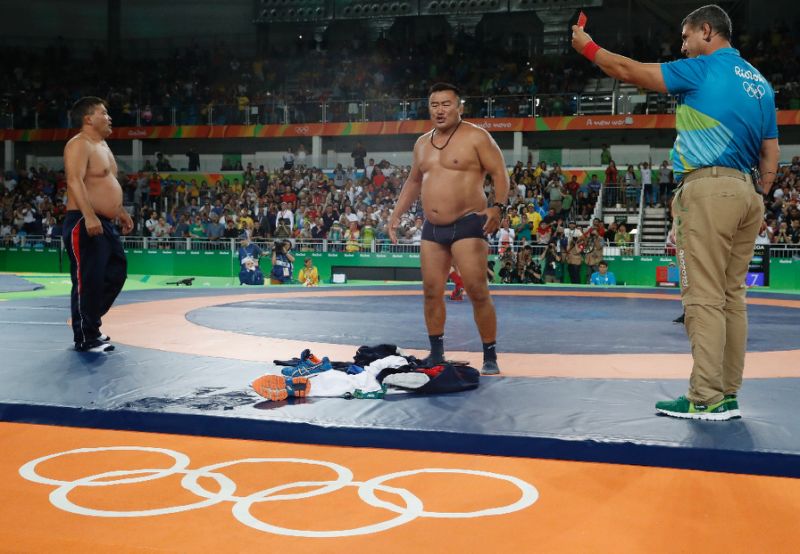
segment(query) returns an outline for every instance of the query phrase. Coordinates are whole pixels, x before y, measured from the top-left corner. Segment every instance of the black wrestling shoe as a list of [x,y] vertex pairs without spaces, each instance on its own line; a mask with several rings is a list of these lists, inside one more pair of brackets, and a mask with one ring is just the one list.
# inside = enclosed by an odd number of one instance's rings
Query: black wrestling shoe
[[111,340],[110,336],[106,335],[101,333],[97,340],[99,340],[103,342],[110,342]]
[[685,314],[686,313],[682,314],[677,318],[673,320],[673,323],[680,324],[684,324],[685,322]]
[[429,368],[434,367],[440,365],[444,365],[447,361],[442,357],[436,357],[429,354],[426,358],[419,360],[418,367],[425,368]]
[[95,340],[84,343],[75,343],[75,350],[81,352],[101,353],[113,351],[115,349],[114,345],[103,341],[99,339],[95,339]]
[[482,367],[481,372],[482,375],[496,375],[500,374],[500,370],[496,360],[485,360]]

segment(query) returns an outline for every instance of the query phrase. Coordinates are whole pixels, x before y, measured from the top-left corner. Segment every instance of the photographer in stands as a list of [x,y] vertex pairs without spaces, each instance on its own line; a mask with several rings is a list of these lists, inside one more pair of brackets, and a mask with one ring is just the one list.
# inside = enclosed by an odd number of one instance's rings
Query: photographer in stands
[[272,268],[270,276],[270,283],[274,285],[285,284],[291,283],[293,275],[293,264],[295,259],[291,252],[291,243],[288,241],[276,241],[273,246],[272,261]]
[[243,232],[239,237],[241,242],[238,250],[238,254],[240,265],[239,279],[241,284],[254,285],[264,285],[264,277],[259,265],[259,260],[263,253],[260,247],[255,244],[251,243],[247,233]]
[[565,253],[570,281],[573,284],[580,284],[580,273],[583,262],[583,251],[585,247],[585,243],[582,237],[573,235],[569,238]]
[[543,269],[543,279],[545,283],[555,283],[560,282],[563,274],[562,262],[562,258],[554,242],[549,242],[546,248],[542,253],[540,257],[541,265]]
[[290,218],[281,217],[277,217],[277,223],[276,228],[274,233],[276,238],[289,238],[292,233],[292,224]]
[[585,258],[589,273],[593,273],[599,271],[599,265],[603,258],[603,253],[605,228],[599,220],[595,219],[593,225],[588,229],[584,235],[584,239],[586,244],[584,252]]

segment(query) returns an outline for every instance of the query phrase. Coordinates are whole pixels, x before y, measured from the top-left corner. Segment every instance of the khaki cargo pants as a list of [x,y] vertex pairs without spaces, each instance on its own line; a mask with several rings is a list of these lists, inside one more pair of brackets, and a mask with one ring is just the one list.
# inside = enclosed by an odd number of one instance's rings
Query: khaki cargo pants
[[673,200],[673,216],[675,220],[677,253],[682,301],[685,309],[685,327],[691,346],[693,365],[687,398],[698,404],[718,403],[726,394],[736,394],[742,383],[747,335],[746,291],[745,278],[753,254],[755,240],[763,218],[763,199],[755,191],[750,176],[728,168],[712,167],[694,171],[685,177]]

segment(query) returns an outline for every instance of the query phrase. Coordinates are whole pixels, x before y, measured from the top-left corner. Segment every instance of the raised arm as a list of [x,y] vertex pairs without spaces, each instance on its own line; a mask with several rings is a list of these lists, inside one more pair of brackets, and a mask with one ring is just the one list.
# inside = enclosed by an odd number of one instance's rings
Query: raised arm
[[67,188],[69,197],[74,200],[83,215],[88,236],[96,236],[102,234],[102,225],[89,200],[88,194],[84,180],[88,166],[91,149],[89,145],[85,140],[79,138],[68,141],[64,151],[65,170],[67,179]]
[[[667,89],[659,63],[643,63],[621,55],[613,53],[601,47],[594,56],[593,61],[605,74],[618,80],[633,84],[645,89],[666,93]],[[584,49],[593,39],[579,26],[573,25],[572,29],[573,33],[572,42],[573,48],[579,53],[584,54]]]

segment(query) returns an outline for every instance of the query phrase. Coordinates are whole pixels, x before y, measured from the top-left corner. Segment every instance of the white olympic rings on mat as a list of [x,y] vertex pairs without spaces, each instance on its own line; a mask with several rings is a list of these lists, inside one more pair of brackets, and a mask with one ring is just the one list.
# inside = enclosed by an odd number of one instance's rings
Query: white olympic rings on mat
[[[470,518],[508,514],[525,509],[535,503],[540,495],[536,487],[516,477],[486,471],[448,468],[427,468],[396,472],[375,477],[367,481],[356,481],[351,470],[333,462],[296,458],[249,458],[213,464],[196,469],[189,469],[190,460],[187,455],[169,449],[140,446],[117,446],[109,447],[81,448],[40,457],[23,465],[18,471],[22,477],[35,483],[57,486],[50,494],[50,502],[61,510],[80,515],[96,517],[143,517],[163,515],[199,509],[225,502],[233,502],[232,513],[237,520],[253,529],[285,536],[324,538],[362,535],[384,531],[423,517],[432,518]],[[285,528],[270,524],[255,517],[251,512],[253,504],[280,501],[300,500],[335,492],[347,487],[356,487],[361,500],[370,506],[396,513],[396,517],[381,522],[352,529],[317,531]],[[463,474],[490,478],[511,483],[520,490],[520,498],[511,504],[468,512],[430,512],[425,510],[422,501],[408,489],[386,486],[386,481],[418,474]],[[68,496],[78,487],[108,487],[156,480],[182,474],[181,486],[202,499],[197,502],[154,509],[117,511],[96,509],[75,504]],[[108,471],[71,480],[62,480],[43,476],[36,471],[39,464],[65,456],[114,451],[141,452],[163,454],[173,459],[172,467]],[[302,464],[330,469],[337,475],[333,480],[325,481],[312,480],[287,483],[242,496],[235,494],[237,486],[233,480],[218,471],[236,464],[281,463]],[[402,501],[402,505],[379,499],[375,494],[375,490],[398,496]],[[212,492],[200,485],[200,478],[210,478],[217,483],[219,490]],[[285,491],[313,488],[293,493]]]
[[744,81],[742,85],[744,89],[751,98],[761,99],[765,95],[766,91],[763,85],[754,85],[751,83]]

